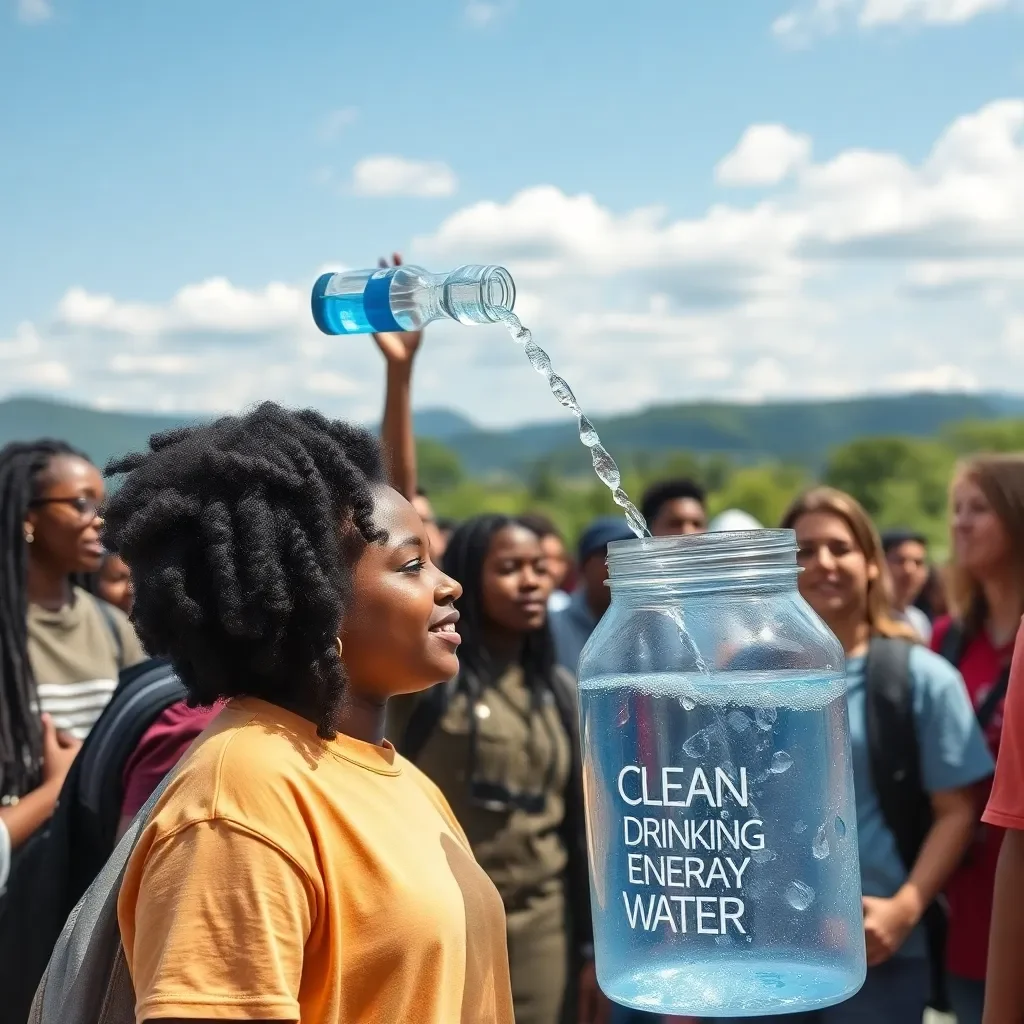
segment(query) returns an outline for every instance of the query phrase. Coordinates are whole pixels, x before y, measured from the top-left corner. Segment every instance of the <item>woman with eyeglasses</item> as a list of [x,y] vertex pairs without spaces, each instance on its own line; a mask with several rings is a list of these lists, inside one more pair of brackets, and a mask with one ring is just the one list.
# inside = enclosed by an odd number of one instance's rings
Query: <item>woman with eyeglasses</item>
[[0,826],[0,886],[4,881],[5,853],[22,845],[51,815],[64,779],[78,749],[115,689],[120,669],[145,659],[135,632],[124,614],[73,585],[72,574],[97,571],[103,559],[98,511],[105,494],[102,476],[86,457],[61,441],[15,442],[0,450]]
[[553,644],[546,622],[546,604],[552,585],[539,536],[514,518],[488,514],[468,521],[455,530],[445,551],[444,570],[463,585],[459,600],[460,671],[454,679],[410,700],[390,705],[389,733],[398,747],[439,786],[466,832],[478,861],[497,886],[505,905],[513,999],[517,1024],[558,1024],[562,1020],[598,1021],[606,1011],[593,974],[590,913],[574,679],[555,664]]

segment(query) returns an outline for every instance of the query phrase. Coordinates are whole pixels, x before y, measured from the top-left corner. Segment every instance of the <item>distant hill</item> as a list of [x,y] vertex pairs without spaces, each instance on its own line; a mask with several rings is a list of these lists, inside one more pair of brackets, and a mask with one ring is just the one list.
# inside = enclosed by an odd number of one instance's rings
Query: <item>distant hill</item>
[[[684,449],[703,454],[724,453],[744,462],[770,457],[816,466],[831,448],[858,437],[888,435],[931,437],[948,424],[969,419],[981,420],[1024,415],[1024,397],[1002,394],[921,394],[879,396],[842,400],[751,404],[707,403],[657,406],[633,414],[594,419],[605,445],[617,456],[646,452],[655,454]],[[482,430],[461,414],[444,408],[416,412],[415,423],[418,435],[439,440],[457,452],[467,470],[475,475],[499,472],[518,474],[542,458],[568,473],[584,472],[590,461],[578,443],[572,417],[501,431]],[[115,455],[144,446],[150,434],[186,423],[189,418],[103,411],[58,403],[47,399],[21,397],[0,401],[0,442],[49,435],[72,441],[100,464]]]

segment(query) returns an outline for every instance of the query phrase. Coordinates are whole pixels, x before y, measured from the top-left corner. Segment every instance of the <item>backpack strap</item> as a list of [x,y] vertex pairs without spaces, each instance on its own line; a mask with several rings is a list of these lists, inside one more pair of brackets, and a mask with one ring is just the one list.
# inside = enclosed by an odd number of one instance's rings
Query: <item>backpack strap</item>
[[966,633],[963,622],[958,619],[952,619],[937,650],[940,655],[954,666],[958,668],[963,655],[966,644]]
[[[1008,688],[1010,667],[1008,663],[1003,668],[995,684],[975,711],[977,722],[983,731],[987,728],[998,706],[1005,696]],[[959,620],[952,620],[938,651],[945,659],[958,668],[966,646],[966,633],[963,623]]]
[[867,739],[872,779],[884,821],[895,838],[900,857],[907,871],[911,870],[932,823],[931,804],[921,776],[919,744],[915,726],[909,664],[912,643],[905,639],[876,636],[870,641],[865,674]]

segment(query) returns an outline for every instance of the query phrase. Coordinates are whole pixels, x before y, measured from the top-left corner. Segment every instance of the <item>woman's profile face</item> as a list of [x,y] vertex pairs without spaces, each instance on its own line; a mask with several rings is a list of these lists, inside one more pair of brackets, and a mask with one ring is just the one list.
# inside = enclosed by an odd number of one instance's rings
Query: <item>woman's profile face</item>
[[99,532],[102,521],[97,512],[105,494],[103,479],[96,467],[78,456],[59,455],[52,458],[40,477],[40,489],[26,517],[26,536],[31,535],[30,558],[53,574],[66,575],[79,572],[95,572],[100,568],[104,552]]
[[453,607],[463,588],[431,562],[425,526],[410,502],[389,487],[381,486],[374,491],[374,524],[388,533],[386,541],[365,545],[353,571],[352,591],[339,635],[350,687],[362,697],[382,701],[397,694],[417,692],[458,674],[457,648],[461,640],[457,631],[458,612]]
[[793,524],[797,542],[799,564],[803,570],[798,577],[799,592],[820,617],[829,623],[848,620],[857,613],[867,617],[867,594],[870,581],[877,576],[877,568],[868,561],[847,522],[839,515],[825,511],[804,513]]
[[494,626],[509,633],[525,633],[541,628],[546,619],[546,602],[552,588],[545,554],[538,536],[527,528],[519,525],[509,525],[496,532],[491,540],[482,568],[482,592],[484,617]]
[[983,579],[994,571],[1002,573],[1012,554],[1010,539],[1004,526],[977,482],[969,477],[960,477],[953,485],[951,496],[951,529],[954,558],[958,566],[977,579]]

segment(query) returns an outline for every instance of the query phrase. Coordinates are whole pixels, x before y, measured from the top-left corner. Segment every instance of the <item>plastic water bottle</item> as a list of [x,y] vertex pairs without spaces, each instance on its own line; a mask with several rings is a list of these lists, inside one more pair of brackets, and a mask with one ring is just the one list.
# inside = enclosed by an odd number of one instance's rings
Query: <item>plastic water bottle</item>
[[384,269],[346,271],[321,275],[313,287],[311,304],[314,321],[324,334],[337,335],[418,330],[433,320],[449,317],[465,324],[497,323],[514,307],[515,287],[509,272],[500,266],[469,265],[460,267],[447,274],[432,274],[417,266],[401,265]]
[[866,967],[843,649],[797,592],[796,544],[792,531],[754,530],[618,542],[609,545],[611,604],[585,647],[578,667],[584,779],[597,971],[600,986],[613,1000],[636,1009],[701,1017],[777,1014],[819,1009],[851,997],[865,981]]

